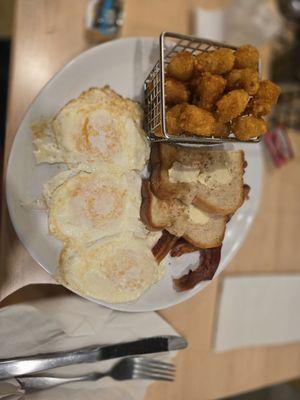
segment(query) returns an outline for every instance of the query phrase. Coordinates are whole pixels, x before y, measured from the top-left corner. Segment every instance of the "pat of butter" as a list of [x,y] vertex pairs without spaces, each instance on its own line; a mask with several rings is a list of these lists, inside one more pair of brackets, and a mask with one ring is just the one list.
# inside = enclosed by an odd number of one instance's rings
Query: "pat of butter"
[[183,165],[179,162],[175,162],[172,167],[168,171],[170,182],[175,183],[179,182],[194,183],[198,182],[205,185],[209,183],[223,184],[227,184],[231,182],[232,178],[230,171],[226,168],[221,168],[210,171],[207,171],[200,173],[199,168],[195,168],[194,166],[189,166]]
[[197,179],[198,182],[203,184],[206,185],[209,183],[223,184],[227,184],[231,182],[232,178],[232,176],[227,168],[221,168],[213,171],[200,173]]
[[190,221],[196,224],[204,225],[208,223],[209,222],[209,218],[206,213],[205,213],[198,208],[192,205],[191,204],[188,208],[188,216]]
[[168,171],[170,182],[175,183],[180,182],[184,182],[188,183],[197,182],[197,180],[199,173],[199,169],[192,166],[186,166],[176,161]]

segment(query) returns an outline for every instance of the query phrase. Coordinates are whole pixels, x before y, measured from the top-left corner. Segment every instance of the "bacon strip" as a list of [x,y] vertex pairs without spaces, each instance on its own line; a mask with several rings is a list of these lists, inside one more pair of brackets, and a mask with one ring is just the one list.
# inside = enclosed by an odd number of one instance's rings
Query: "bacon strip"
[[244,195],[244,199],[247,200],[249,199],[249,193],[251,189],[249,185],[245,184],[243,185]]
[[199,259],[200,257],[199,265],[196,270],[193,271],[191,270],[185,275],[177,279],[173,279],[173,283],[175,288],[179,291],[183,291],[191,289],[196,286],[199,282],[208,280],[212,279],[218,267],[220,261],[221,255],[221,245],[220,247],[208,249],[203,249],[199,251]]
[[195,251],[199,250],[199,249],[190,243],[185,240],[184,238],[179,238],[171,249],[170,253],[171,257],[179,257],[184,254],[187,253],[195,252]]
[[157,262],[159,263],[166,257],[169,252],[173,247],[177,241],[178,239],[177,237],[169,233],[168,231],[164,230],[161,237],[159,239],[152,249],[152,252]]

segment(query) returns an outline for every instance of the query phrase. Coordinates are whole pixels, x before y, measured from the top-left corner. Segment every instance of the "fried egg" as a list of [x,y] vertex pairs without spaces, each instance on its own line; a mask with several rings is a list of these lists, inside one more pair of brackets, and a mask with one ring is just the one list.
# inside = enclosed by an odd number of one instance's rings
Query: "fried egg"
[[49,164],[58,163],[64,163],[64,156],[62,150],[58,146],[54,134],[52,127],[52,118],[46,118],[42,119],[31,125],[31,129],[33,140],[34,150],[34,154],[37,164],[44,163],[51,163]]
[[163,274],[163,269],[157,264],[151,251],[147,246],[144,240],[135,237],[132,233],[124,232],[124,233],[107,238],[85,247],[80,247],[66,246],[62,252],[60,259],[60,279],[65,285],[79,293],[110,303],[117,303],[137,300],[142,293],[161,278]]
[[[44,191],[45,196],[49,209],[48,222],[50,234],[63,241],[77,243],[86,243],[98,240],[105,237],[119,233],[123,231],[133,231],[138,230],[140,223],[139,214],[141,199],[140,191],[141,183],[141,178],[134,172],[120,175],[97,171],[92,173],[80,172],[74,176],[64,175],[65,181],[61,181],[60,177],[54,178],[54,182],[47,185]],[[54,192],[50,192],[50,187],[54,187]]]
[[121,97],[108,87],[102,88],[92,88],[82,94],[77,98],[71,101],[63,107],[52,121],[46,120],[36,123],[32,127],[35,149],[36,162],[65,162],[71,168],[78,168],[85,171],[92,171],[98,169],[110,169],[115,168],[123,172],[131,170],[142,171],[149,157],[149,146],[146,139],[145,133],[142,128],[142,110],[138,103]]
[[149,232],[140,220],[141,190],[141,174],[149,158],[150,148],[142,127],[142,111],[138,103],[121,97],[107,86],[103,88],[91,88],[64,106],[54,118],[43,119],[32,125],[34,152],[37,163],[63,163],[65,170],[55,175],[44,185],[43,194],[44,203],[47,207],[49,233],[64,243],[58,267],[60,282],[84,296],[89,296],[111,303],[134,301],[153,284],[163,277],[164,268],[156,262],[151,250],[161,232]]

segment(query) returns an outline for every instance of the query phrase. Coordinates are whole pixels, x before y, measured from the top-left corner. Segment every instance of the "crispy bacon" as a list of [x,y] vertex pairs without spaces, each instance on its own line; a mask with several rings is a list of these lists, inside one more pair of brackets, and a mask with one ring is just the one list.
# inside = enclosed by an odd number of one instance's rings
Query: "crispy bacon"
[[195,251],[199,250],[199,249],[190,243],[185,240],[184,238],[179,238],[171,249],[170,253],[171,257],[179,257],[184,254],[187,253],[195,252]]
[[245,184],[243,185],[244,195],[244,199],[247,200],[249,199],[249,195],[250,189],[251,189],[249,185]]
[[173,279],[174,287],[179,291],[183,291],[191,289],[196,286],[200,282],[212,279],[218,267],[221,256],[221,246],[219,247],[208,249],[199,249],[194,246],[182,238],[178,238],[165,230],[164,230],[158,241],[151,250],[157,262],[161,262],[169,252],[172,257],[178,257],[186,253],[197,251],[199,251],[199,265],[195,270],[191,270],[185,275],[177,279]]
[[206,249],[199,250],[199,259],[200,257],[199,265],[196,270],[193,271],[191,270],[185,275],[177,279],[173,279],[174,287],[179,291],[183,291],[191,289],[196,286],[199,282],[208,280],[212,279],[218,267],[220,261],[221,255],[221,246],[216,248]]
[[177,237],[169,233],[168,231],[164,230],[161,237],[159,239],[152,249],[152,252],[157,262],[159,263],[166,257],[169,252],[173,247],[177,241],[178,239]]

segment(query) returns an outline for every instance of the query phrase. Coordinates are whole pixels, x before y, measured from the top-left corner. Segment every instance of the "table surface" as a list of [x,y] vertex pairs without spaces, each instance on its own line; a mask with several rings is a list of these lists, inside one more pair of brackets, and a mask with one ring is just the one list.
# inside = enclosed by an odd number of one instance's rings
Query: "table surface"
[[[267,164],[261,205],[257,217],[243,246],[226,271],[202,292],[186,302],[161,312],[162,316],[180,333],[188,338],[189,348],[177,356],[178,375],[175,383],[169,384],[154,383],[149,389],[145,400],[215,399],[294,378],[300,376],[300,344],[274,347],[262,347],[231,351],[217,354],[212,351],[212,342],[219,290],[224,274],[282,273],[300,271],[300,249],[298,235],[300,223],[300,196],[299,165],[300,159],[298,155],[294,160],[280,170],[274,170]],[[41,88],[64,63],[90,46],[84,35],[84,20],[86,0],[18,0],[15,8],[14,31],[10,77],[9,100],[5,152],[5,168],[16,130],[29,104]],[[193,5],[192,1],[176,0],[126,0],[126,14],[123,36],[150,35],[157,35],[163,30],[189,32],[190,11]],[[7,213],[5,202],[3,200],[1,233],[2,245],[2,264],[18,266],[17,276],[2,276],[2,282],[9,286],[12,280],[19,280],[20,286],[26,282],[26,278],[34,269],[37,281],[48,281],[44,271],[36,265],[19,242],[11,226]],[[26,290],[10,297],[3,305],[23,300],[27,294],[39,293],[41,296],[65,289],[61,288],[40,288]],[[300,151],[300,135],[290,135],[296,151]],[[196,1],[200,5],[206,2]],[[211,5],[219,3],[215,0]]]

